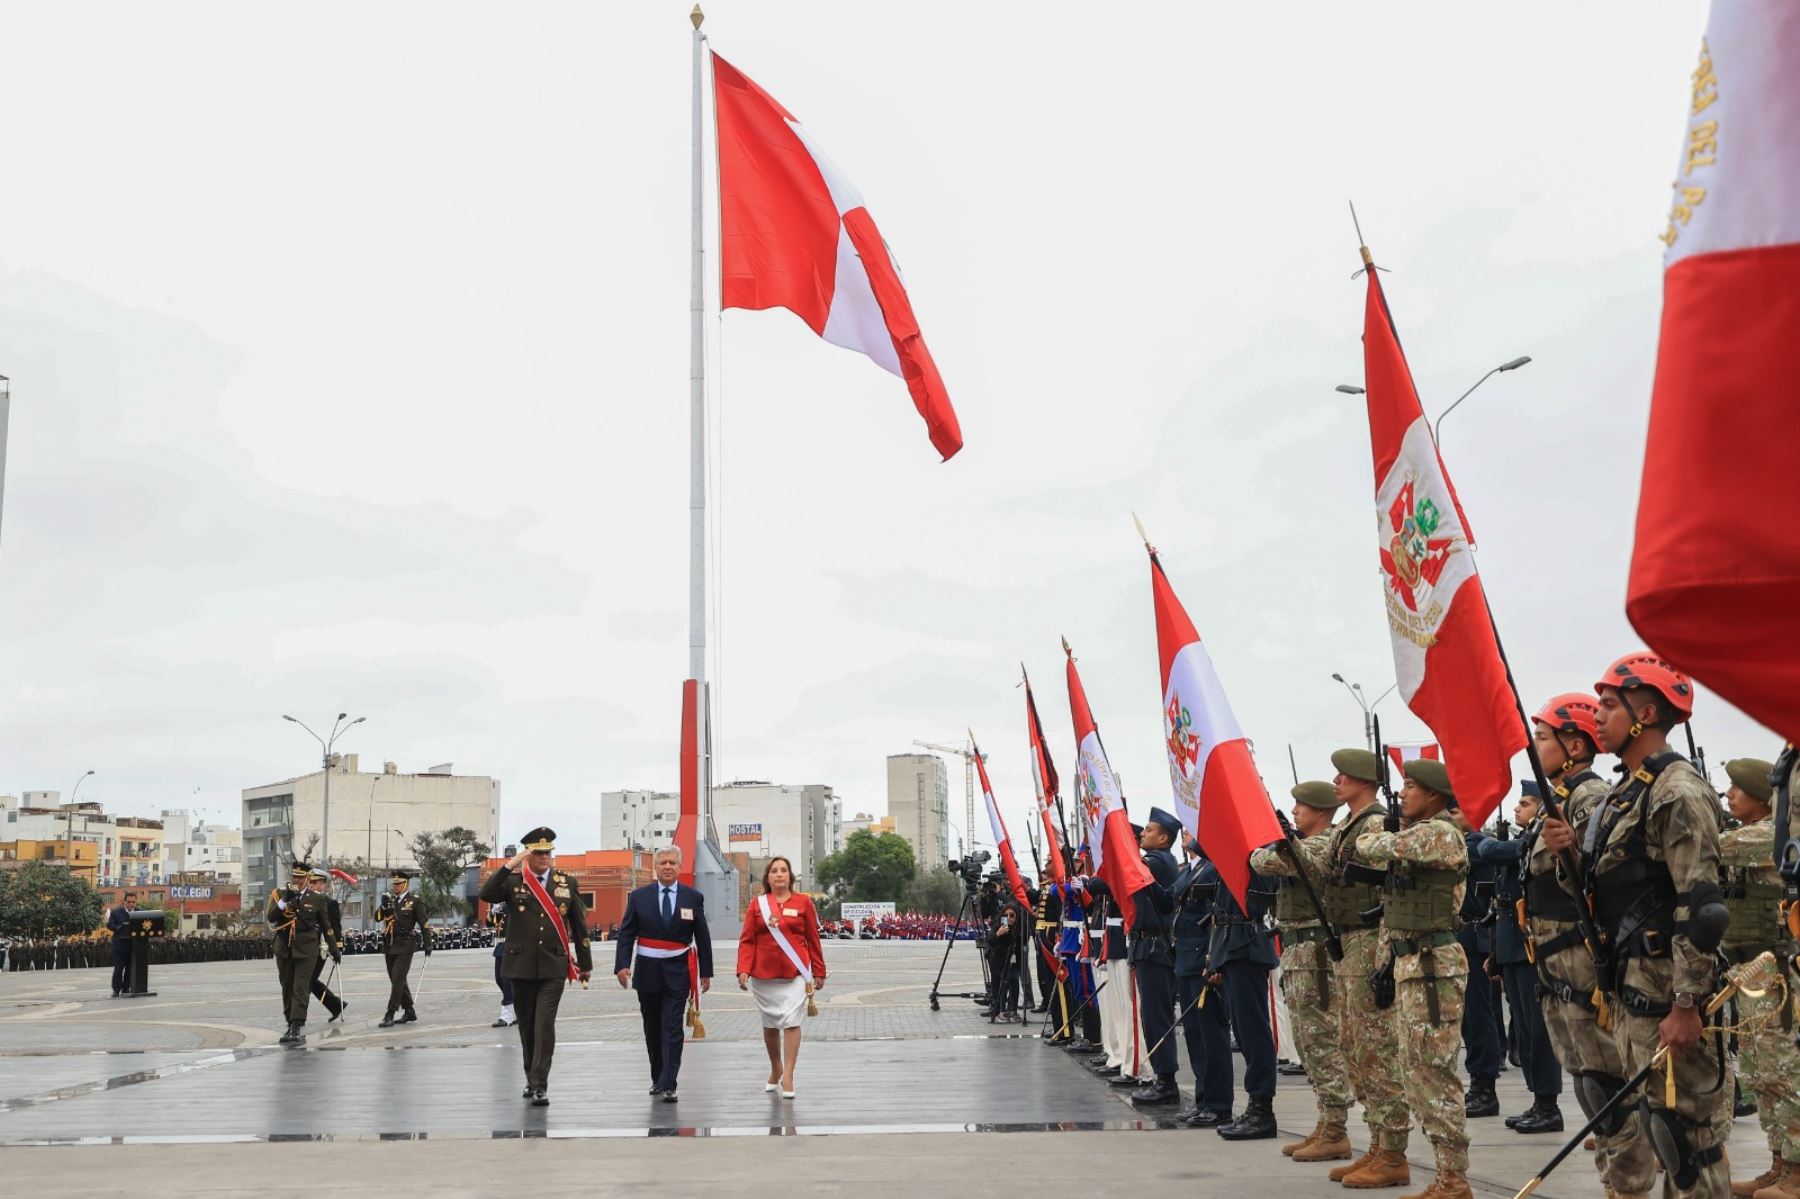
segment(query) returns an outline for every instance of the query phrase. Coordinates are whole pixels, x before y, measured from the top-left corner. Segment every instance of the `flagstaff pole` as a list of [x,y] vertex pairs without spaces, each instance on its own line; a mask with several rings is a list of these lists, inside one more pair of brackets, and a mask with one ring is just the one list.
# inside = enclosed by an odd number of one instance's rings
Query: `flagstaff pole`
[[698,803],[696,843],[704,839],[710,820],[710,706],[706,688],[705,571],[706,535],[706,435],[704,341],[703,110],[704,38],[700,30],[705,16],[697,3],[690,15],[692,26],[691,225],[690,299],[690,594],[689,598],[690,678],[696,681],[695,717],[696,721],[695,751],[700,757],[698,776]]

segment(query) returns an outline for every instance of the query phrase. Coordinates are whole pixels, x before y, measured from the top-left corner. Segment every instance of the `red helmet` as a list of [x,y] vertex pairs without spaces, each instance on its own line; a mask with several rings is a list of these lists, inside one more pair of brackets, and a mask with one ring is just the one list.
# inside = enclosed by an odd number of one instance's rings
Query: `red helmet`
[[1693,705],[1693,685],[1689,678],[1666,661],[1647,651],[1639,651],[1622,657],[1607,670],[1605,675],[1596,685],[1596,692],[1605,687],[1620,689],[1643,687],[1655,690],[1686,720],[1691,717]]
[[1573,733],[1585,735],[1594,745],[1598,747],[1597,722],[1598,706],[1594,695],[1582,693],[1563,693],[1552,698],[1532,717],[1533,721],[1544,723],[1558,733]]

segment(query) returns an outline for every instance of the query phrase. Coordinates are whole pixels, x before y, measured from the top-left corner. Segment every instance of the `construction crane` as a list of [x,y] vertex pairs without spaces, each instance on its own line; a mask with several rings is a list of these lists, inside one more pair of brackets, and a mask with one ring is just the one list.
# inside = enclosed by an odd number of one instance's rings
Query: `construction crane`
[[[974,844],[976,790],[975,777],[976,773],[975,764],[978,755],[972,742],[966,742],[961,748],[915,740],[913,744],[918,747],[960,757],[965,761],[966,812],[964,829],[968,842],[964,849],[972,849]],[[979,754],[980,759],[985,762],[987,754]]]

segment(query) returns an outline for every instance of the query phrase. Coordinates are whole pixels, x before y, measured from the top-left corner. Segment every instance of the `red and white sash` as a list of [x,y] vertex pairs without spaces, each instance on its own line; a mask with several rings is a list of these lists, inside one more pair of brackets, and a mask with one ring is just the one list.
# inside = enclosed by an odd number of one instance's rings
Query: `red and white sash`
[[814,978],[807,962],[802,959],[783,932],[770,904],[769,897],[766,893],[758,897],[760,913],[775,942],[804,981],[809,995],[814,988]]
[[570,940],[566,925],[559,910],[533,871],[527,869],[522,873],[527,886],[549,919],[563,947],[566,959],[568,981],[575,981],[580,979],[580,970],[575,949]]

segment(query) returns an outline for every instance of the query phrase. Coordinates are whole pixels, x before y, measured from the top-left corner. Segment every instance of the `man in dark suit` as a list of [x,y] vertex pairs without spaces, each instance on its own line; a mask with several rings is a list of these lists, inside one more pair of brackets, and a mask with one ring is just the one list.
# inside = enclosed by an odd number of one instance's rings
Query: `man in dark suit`
[[586,923],[586,908],[572,876],[552,868],[555,833],[542,826],[525,834],[519,853],[481,886],[479,899],[506,911],[506,934],[499,972],[511,981],[526,1078],[524,1096],[535,1106],[548,1106],[547,1083],[555,1046],[555,1020],[570,976],[571,952],[579,979],[585,987],[592,970],[591,948]]
[[675,1103],[684,1037],[684,1014],[696,980],[701,993],[709,990],[713,972],[712,951],[702,893],[679,882],[681,859],[679,848],[670,847],[657,852],[654,858],[655,881],[630,893],[620,925],[615,960],[616,976],[621,987],[630,986],[637,991],[652,1079],[650,1094]]
[[107,926],[112,934],[111,958],[112,962],[112,997],[117,998],[126,991],[129,984],[130,946],[130,914],[136,907],[136,893],[126,892],[121,904],[109,912]]

